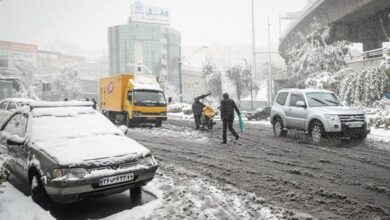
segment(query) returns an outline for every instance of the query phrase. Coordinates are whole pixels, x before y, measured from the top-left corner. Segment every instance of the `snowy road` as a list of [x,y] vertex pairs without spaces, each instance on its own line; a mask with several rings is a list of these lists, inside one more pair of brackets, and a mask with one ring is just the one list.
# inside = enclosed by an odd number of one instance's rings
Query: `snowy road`
[[287,209],[282,211],[283,217],[294,217],[311,216],[322,219],[374,219],[379,218],[390,219],[390,151],[384,150],[384,146],[369,140],[365,144],[349,143],[335,141],[321,146],[311,145],[305,134],[290,132],[287,138],[277,139],[273,137],[271,127],[263,124],[249,124],[247,131],[238,142],[232,140],[226,145],[221,145],[221,130],[219,125],[211,132],[192,131],[193,122],[185,121],[169,121],[161,129],[149,128],[137,128],[129,130],[129,136],[137,140],[152,150],[162,164],[172,164],[195,173],[215,182],[222,187],[226,184],[264,198],[263,202],[266,206],[277,209],[281,207]]
[[[269,124],[264,122],[247,122],[248,129],[238,142],[229,140],[228,145],[221,145],[221,129],[219,123],[213,131],[194,131],[192,121],[179,121],[171,120],[164,124],[162,128],[146,127],[129,129],[128,135],[152,150],[161,165],[154,180],[143,189],[141,201],[130,201],[129,192],[84,201],[66,206],[54,205],[48,210],[43,209],[31,200],[28,186],[20,182],[14,177],[5,185],[4,194],[0,195],[0,219],[106,219],[110,220],[123,219],[390,219],[390,151],[386,149],[387,145],[369,140],[364,144],[334,142],[319,146],[313,146],[303,133],[290,132],[287,138],[278,139],[274,138]],[[20,213],[16,210],[27,210]]]

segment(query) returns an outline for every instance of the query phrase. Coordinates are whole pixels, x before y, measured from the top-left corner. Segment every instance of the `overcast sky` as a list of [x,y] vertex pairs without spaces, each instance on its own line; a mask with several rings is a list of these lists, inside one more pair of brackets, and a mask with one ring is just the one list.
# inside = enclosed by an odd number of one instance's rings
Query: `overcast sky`
[[[41,47],[56,40],[62,40],[72,42],[83,48],[88,49],[96,48],[107,49],[107,27],[114,25],[126,23],[130,13],[131,0],[0,0],[0,40],[6,40],[37,44]],[[143,0],[143,4],[167,8],[170,13],[170,25],[182,33],[182,46],[198,46],[218,43],[226,45],[246,45],[251,43],[251,27],[250,0]],[[257,45],[265,45],[267,41],[267,15],[271,20],[271,36],[274,43],[278,43],[278,16],[283,13],[300,10],[306,4],[307,0],[255,0],[255,9],[256,37]],[[283,22],[284,26],[288,22]]]

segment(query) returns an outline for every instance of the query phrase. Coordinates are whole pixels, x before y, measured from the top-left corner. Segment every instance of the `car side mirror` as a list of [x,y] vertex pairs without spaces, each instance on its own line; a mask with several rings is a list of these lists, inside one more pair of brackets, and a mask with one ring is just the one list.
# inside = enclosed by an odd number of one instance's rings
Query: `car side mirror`
[[14,145],[19,146],[23,145],[25,141],[23,140],[25,139],[16,140],[18,139],[7,139],[7,145]]
[[119,129],[126,135],[128,133],[128,129],[125,125],[121,125],[120,127],[119,125]]
[[297,107],[301,107],[305,108],[306,106],[306,104],[302,101],[297,101],[296,104]]

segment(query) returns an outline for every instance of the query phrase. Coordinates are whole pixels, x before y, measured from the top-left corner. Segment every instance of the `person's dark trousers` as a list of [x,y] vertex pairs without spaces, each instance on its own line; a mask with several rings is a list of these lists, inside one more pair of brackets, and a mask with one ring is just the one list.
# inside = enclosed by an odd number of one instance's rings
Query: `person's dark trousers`
[[197,129],[201,128],[200,127],[200,120],[202,115],[200,114],[194,114],[194,117],[196,128]]
[[237,140],[238,135],[234,129],[233,126],[234,119],[223,119],[223,142],[227,143],[227,129],[229,129],[229,130],[236,138]]

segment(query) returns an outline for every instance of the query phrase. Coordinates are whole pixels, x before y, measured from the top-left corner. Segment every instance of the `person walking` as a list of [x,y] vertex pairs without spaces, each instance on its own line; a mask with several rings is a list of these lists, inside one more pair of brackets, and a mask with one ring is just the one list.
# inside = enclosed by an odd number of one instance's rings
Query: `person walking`
[[230,99],[228,93],[224,93],[223,95],[223,99],[221,100],[221,104],[220,108],[221,112],[221,117],[223,124],[223,139],[222,144],[226,144],[227,142],[227,128],[235,137],[237,141],[239,137],[239,136],[233,127],[234,117],[234,112],[235,110],[239,116],[240,112],[234,100]]
[[96,110],[97,108],[97,102],[93,97],[91,101],[93,102],[92,108]]
[[192,109],[194,117],[196,128],[197,129],[201,128],[200,127],[200,122],[202,114],[203,109],[205,106],[199,99],[195,99],[193,104],[192,105]]

